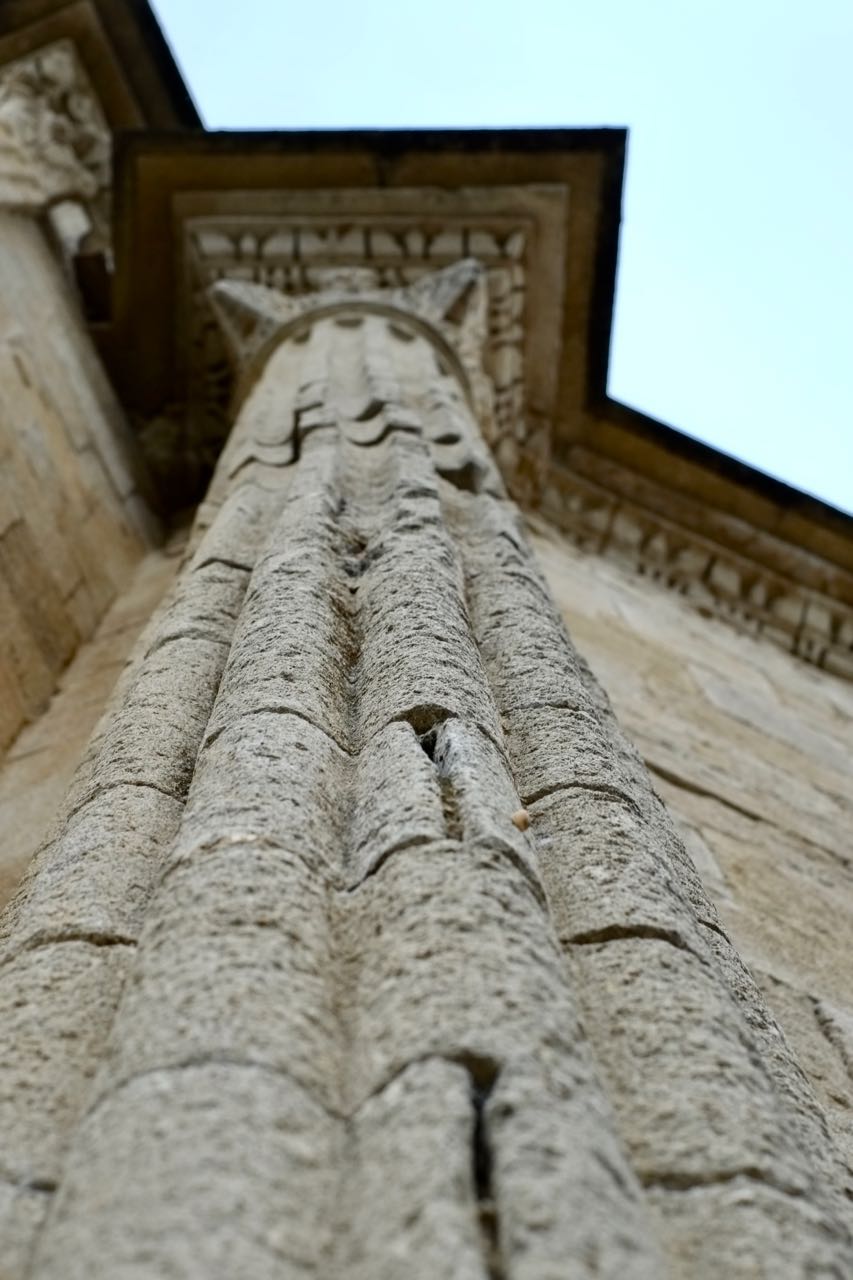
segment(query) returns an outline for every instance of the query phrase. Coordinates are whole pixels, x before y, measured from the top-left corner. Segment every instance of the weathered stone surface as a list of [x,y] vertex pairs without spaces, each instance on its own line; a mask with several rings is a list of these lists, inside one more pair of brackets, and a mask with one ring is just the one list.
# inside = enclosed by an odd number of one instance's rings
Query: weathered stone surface
[[[836,1158],[819,1107],[724,932],[643,765],[586,665],[573,650],[479,439],[470,403],[487,416],[477,371],[484,324],[482,280],[466,264],[422,286],[358,299],[359,279],[346,272],[338,291],[285,304],[267,289],[227,287],[218,304],[253,391],[235,428],[176,589],[121,681],[117,706],[96,732],[60,822],[11,924],[5,974],[20,966],[47,1010],[13,1068],[51,1084],[56,1063],[37,1036],[74,1038],[80,1054],[66,1062],[66,1103],[22,1124],[19,1163],[43,1148],[58,1192],[35,1252],[34,1278],[281,1275],[536,1280],[713,1275],[705,1234],[746,1228],[771,1238],[782,1202],[796,1204],[796,1265],[842,1269],[853,1261]],[[84,988],[62,969],[74,946],[105,961],[105,974],[84,972],[97,1022],[90,1035],[79,1023],[89,1004],[52,1009],[63,987]],[[719,844],[692,813],[692,830],[714,860]],[[8,1186],[33,1189],[25,1170],[0,1168]],[[119,939],[139,939],[124,978]],[[656,676],[688,687],[693,677],[681,670]],[[715,715],[729,703],[712,687]]]
[[50,824],[58,810],[74,770],[140,632],[154,610],[174,574],[180,542],[179,537],[162,550],[151,552],[142,560],[125,594],[119,597],[104,617],[95,637],[82,647],[61,678],[59,689],[47,712],[21,732],[0,767],[0,829],[4,830],[0,862],[0,907],[11,898],[35,850],[48,838]]
[[448,521],[458,538],[464,569],[466,597],[475,634],[498,706],[512,711],[538,707],[564,708],[592,715],[610,710],[604,690],[591,678],[584,659],[566,643],[565,627],[529,549],[527,534],[517,509],[511,503],[444,489],[442,494]]
[[[558,1260],[578,1271],[590,1250],[601,1259],[600,1275],[653,1274],[656,1252],[643,1217],[639,1193],[612,1129],[609,1109],[599,1089],[542,908],[525,877],[503,854],[450,844],[398,853],[340,906],[350,1043],[348,1081],[354,1106],[417,1061],[437,1056],[464,1066],[469,1073],[482,1128],[480,1160],[494,1169],[495,1185],[482,1191],[487,1236],[522,1275],[557,1274]],[[600,1209],[582,1233],[557,1229],[558,1215],[573,1223],[596,1204]],[[612,1236],[611,1211],[624,1223],[624,1234]],[[544,1149],[537,1146],[547,1125],[553,1141]]]
[[210,708],[218,686],[224,660],[223,646],[215,641],[185,637],[172,640],[167,648],[151,647],[131,689],[105,725],[95,732],[70,789],[66,804],[71,815],[107,789],[128,785],[149,787],[173,799],[183,800],[192,777],[198,745],[205,728]]
[[4,1136],[0,1158],[0,1182],[52,1191],[60,1174],[62,1155],[84,1105],[87,1090],[105,1040],[126,967],[128,948],[119,946],[101,947],[82,940],[31,949],[0,967],[0,1016],[4,1030],[4,1051],[0,1059],[0,1127]]
[[327,734],[295,713],[274,710],[247,715],[203,747],[178,844],[179,857],[199,846],[215,845],[221,840],[260,839],[304,857],[331,877],[338,873],[340,840],[345,816],[340,803],[347,784],[348,758]]
[[412,1060],[432,1055],[499,1062],[515,1052],[543,1056],[552,1064],[564,1052],[570,1062],[578,1036],[555,945],[549,936],[544,910],[520,872],[500,853],[448,842],[396,853],[353,894],[340,896],[340,921],[345,964],[354,983],[347,1005],[353,1024],[349,1077],[354,1100],[368,1095]]
[[362,551],[357,596],[361,654],[356,673],[361,741],[390,718],[409,718],[418,730],[427,730],[449,714],[479,724],[494,740],[499,740],[500,730],[482,664],[468,624],[458,557],[444,524],[429,458],[422,441],[404,434],[394,434],[375,449],[385,451],[364,475],[365,490],[382,466],[391,471],[384,483],[392,482],[380,532]]
[[508,748],[515,767],[518,788],[526,806],[559,789],[578,787],[621,796],[640,810],[648,794],[648,785],[643,775],[642,766],[628,754],[619,753],[617,745],[597,718],[561,707],[541,706],[503,713],[508,727]]
[[70,196],[92,199],[108,185],[112,138],[103,111],[73,42],[61,39],[4,66],[0,75],[0,205],[19,209],[38,210],[48,202]]
[[181,802],[152,788],[120,784],[95,797],[71,816],[59,836],[45,846],[32,862],[16,896],[0,921],[0,958],[41,942],[77,936],[108,940],[135,940],[165,853],[175,833],[182,809]]
[[265,712],[293,712],[319,728],[348,750],[347,698],[348,600],[336,554],[340,538],[334,521],[337,498],[334,486],[335,452],[324,444],[305,458],[305,489],[287,499],[277,527],[255,568],[234,638],[221,688],[208,730],[209,740],[236,719]]
[[[843,1221],[849,1223],[849,1201],[853,1187],[853,1179],[830,1129],[827,1116],[817,1100],[799,1062],[792,1057],[787,1041],[751,975],[733,947],[715,931],[703,930],[716,961],[726,977],[761,1058],[763,1067],[774,1084],[788,1130],[808,1155],[813,1168],[822,1173],[826,1194],[833,1199]],[[841,1135],[842,1143],[846,1131],[842,1126]]]
[[183,640],[198,640],[230,646],[233,630],[242,605],[247,583],[247,571],[233,564],[224,564],[210,556],[210,547],[205,547],[204,559],[200,565],[190,565],[188,572],[182,576],[179,588],[169,602],[159,623],[152,649],[159,649]]
[[[11,957],[0,971],[0,981],[8,979],[11,1001],[30,980],[28,965],[35,965],[37,993],[30,1006],[40,1032],[21,1035],[9,1066],[12,1093],[21,1079],[35,1082],[37,1116],[24,1112],[19,1120],[22,1149],[33,1162],[47,1162],[54,1184],[59,1174],[58,1160],[83,1107],[110,1028],[124,977],[123,943],[135,939],[169,844],[173,839],[228,649],[228,641],[248,575],[240,566],[202,565],[185,573],[171,598],[145,631],[136,653],[118,683],[113,705],[94,733],[48,841],[4,925],[4,955]],[[95,955],[73,979],[66,973],[78,951]],[[52,1005],[62,999],[60,1022]],[[61,1052],[63,1044],[74,1044],[74,1053]]]
[[[0,459],[3,478],[0,504],[0,672],[15,694],[0,713],[0,752],[44,708],[62,670],[80,642],[90,635],[144,551],[156,539],[156,528],[145,505],[138,505],[138,487],[145,484],[135,446],[82,322],[78,304],[51,253],[41,228],[34,219],[0,211]],[[8,102],[0,126],[0,153],[7,142],[6,129],[12,122]],[[0,156],[0,171],[8,158]]]
[[102,1065],[96,1093],[102,1095],[140,1074],[210,1062],[234,1063],[284,1072],[332,1110],[340,1106],[339,1076],[342,1047],[339,1033],[333,945],[327,926],[326,888],[320,873],[310,869],[312,849],[309,841],[298,856],[258,838],[224,836],[213,845],[200,848],[170,871],[152,902]]
[[[497,564],[489,566],[471,503],[447,500],[451,519],[459,532],[472,618],[508,734],[508,746],[522,800],[532,811],[534,837],[546,841],[538,859],[563,939],[576,938],[573,951],[586,1027],[612,1089],[621,1131],[643,1180],[649,1178],[656,1157],[666,1166],[702,1156],[710,1167],[678,1171],[679,1178],[719,1177],[710,1166],[750,1168],[766,1159],[776,1163],[778,1176],[833,1215],[838,1250],[851,1249],[833,1192],[839,1168],[816,1152],[808,1122],[793,1125],[796,1138],[790,1142],[789,1098],[778,1095],[776,1078],[755,1070],[755,1045],[750,1046],[749,1019],[711,957],[698,926],[704,921],[723,948],[715,914],[651,787],[636,751],[626,743],[587,669],[572,660],[570,645],[547,607],[539,607],[545,622],[531,622],[529,635],[548,633],[550,645],[513,644],[503,635],[501,609],[495,614],[482,582],[512,615],[514,603],[532,613],[537,591],[536,575],[526,564],[521,542],[511,533],[503,538]],[[598,805],[598,830],[577,823],[584,806]],[[650,968],[636,958],[623,972],[614,956],[649,956]],[[493,534],[507,533],[502,515],[491,517]],[[637,1070],[637,1058],[650,1058],[648,1075]],[[680,1045],[671,1057],[667,1076],[665,1045]],[[537,807],[543,806],[547,820],[537,829]],[[570,864],[580,873],[576,894]],[[626,841],[626,816],[635,828]],[[697,1091],[696,1071],[706,1083]],[[544,653],[537,671],[537,647]],[[616,1058],[623,1066],[611,1076]],[[620,1088],[631,1098],[619,1102]],[[546,857],[555,842],[557,856]],[[629,874],[636,867],[634,891]]]
[[448,834],[438,773],[428,751],[435,751],[435,734],[425,744],[407,721],[392,721],[368,740],[352,763],[350,787],[354,787],[350,825],[344,841],[344,875],[348,887],[353,887],[378,869],[387,857],[404,848],[442,839]]
[[6,1184],[0,1181],[0,1238],[3,1244],[2,1273],[4,1280],[25,1280],[30,1259],[32,1242],[42,1225],[51,1201],[48,1189],[39,1190]]
[[818,1109],[814,1110],[814,1145],[831,1147],[830,1133],[834,1135],[842,1159],[846,1162],[847,1172],[838,1171],[838,1181],[849,1189],[848,1194],[853,1195],[853,1058],[849,1024],[844,1014],[826,1003],[790,987],[779,979],[759,972],[754,977],[764,991],[776,1017],[785,1029],[784,1034],[803,1073],[813,1086],[822,1110],[826,1115],[826,1126]]
[[810,1202],[747,1174],[713,1185],[684,1188],[650,1188],[646,1194],[661,1216],[673,1251],[673,1275],[686,1280],[718,1280],[722,1275],[733,1280],[795,1280],[808,1276],[824,1276],[839,1280],[850,1274],[850,1252],[838,1239],[837,1225]]
[[677,819],[738,953],[755,972],[761,971],[763,991],[825,1107],[830,1127],[815,1115],[815,1100],[736,953],[711,929],[706,936],[775,1077],[780,1097],[790,1099],[789,1127],[805,1126],[801,1136],[813,1160],[827,1169],[827,1187],[843,1184],[847,1176],[832,1157],[833,1139],[844,1147],[853,1115],[843,1089],[826,1090],[826,1081],[840,1069],[830,1041],[819,1050],[813,1023],[804,1024],[802,1012],[825,1000],[843,1017],[851,1015],[847,937],[853,928],[844,796],[849,787],[839,772],[853,726],[853,695],[847,683],[814,670],[767,645],[696,614],[664,589],[597,558],[581,555],[560,538],[541,529],[535,536],[536,549],[551,588],[575,636],[604,680],[622,721],[653,768],[655,786]]
[[396,1280],[402,1273],[414,1280],[429,1280],[438,1275],[456,1280],[487,1280],[489,1273],[478,1223],[473,1146],[475,1119],[469,1074],[456,1064],[433,1059],[412,1064],[361,1106],[348,1128],[340,1176],[338,1233],[334,1252],[338,1267],[325,1272],[365,1280]]
[[287,1077],[252,1066],[210,1064],[142,1075],[99,1104],[83,1121],[51,1219],[37,1246],[32,1276],[42,1278],[63,1276],[70,1280],[126,1280],[140,1276],[230,1278],[238,1275],[272,1279],[326,1276],[337,1178],[342,1152],[341,1125]]
[[657,1280],[669,1272],[643,1194],[618,1144],[608,1136],[614,1119],[603,1097],[585,1090],[574,1091],[565,1078],[557,1080],[528,1062],[516,1061],[502,1071],[484,1107],[485,1140],[489,1145],[500,1254],[507,1274],[520,1280],[561,1280],[565,1277],[629,1277],[633,1280]]
[[670,855],[670,845],[658,828],[642,820],[626,798],[592,790],[558,790],[531,805],[532,829],[538,866],[547,891],[556,930],[564,943],[601,940],[622,935],[658,936],[703,956],[705,948],[684,882],[692,869]]
[[755,1169],[796,1195],[806,1190],[807,1183],[779,1112],[770,1081],[757,1063],[733,1003],[713,969],[688,952],[653,938],[629,938],[575,948],[574,959],[580,971],[585,1025],[605,1073],[635,1167],[645,1182],[673,1180],[685,1184],[730,1177],[745,1169]]
[[505,755],[481,729],[452,717],[441,724],[435,734],[434,756],[442,790],[448,834],[455,835],[470,844],[503,850],[527,875],[537,891],[542,891],[531,848],[531,841],[512,821],[520,806],[520,801]]

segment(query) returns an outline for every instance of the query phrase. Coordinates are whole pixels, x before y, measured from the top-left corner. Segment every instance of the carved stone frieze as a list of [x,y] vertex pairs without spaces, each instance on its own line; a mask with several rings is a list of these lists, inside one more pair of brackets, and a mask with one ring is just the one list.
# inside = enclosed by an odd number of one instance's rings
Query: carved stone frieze
[[853,608],[823,590],[806,586],[811,571],[808,554],[778,539],[761,562],[666,516],[667,497],[662,491],[649,507],[564,467],[552,468],[540,511],[581,549],[613,559],[684,598],[705,615],[722,619],[740,630],[769,641],[815,665],[853,680]]
[[93,230],[102,237],[108,224],[112,135],[100,104],[71,40],[60,40],[0,68],[0,206],[37,213],[49,206],[57,209],[56,231],[62,241],[72,236],[77,242]]

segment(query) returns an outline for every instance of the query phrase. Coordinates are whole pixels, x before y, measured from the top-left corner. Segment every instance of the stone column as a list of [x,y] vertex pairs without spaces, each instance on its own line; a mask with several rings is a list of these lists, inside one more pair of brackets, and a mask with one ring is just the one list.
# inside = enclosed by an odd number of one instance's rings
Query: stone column
[[328,292],[293,301],[254,285],[218,285],[216,306],[243,368],[242,407],[197,524],[192,550],[172,598],[154,620],[75,781],[65,812],[3,925],[0,1007],[12,1056],[0,1062],[0,1210],[6,1214],[8,1277],[354,1277],[360,1280],[472,1280],[847,1275],[853,1263],[838,1167],[821,1113],[717,919],[638,759],[560,624],[478,428],[490,405],[479,363],[483,291],[476,263],[463,263],[403,290],[377,292],[352,274]]

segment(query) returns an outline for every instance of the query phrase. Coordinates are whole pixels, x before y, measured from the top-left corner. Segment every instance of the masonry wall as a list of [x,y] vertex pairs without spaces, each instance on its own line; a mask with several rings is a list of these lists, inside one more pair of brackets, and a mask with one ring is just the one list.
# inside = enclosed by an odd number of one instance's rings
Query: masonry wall
[[133,567],[156,535],[127,427],[84,326],[70,287],[35,219],[0,212],[0,752],[45,706],[64,667],[127,583]]
[[563,536],[540,523],[533,538],[539,558],[573,638],[608,691],[620,721],[641,752],[737,948],[755,976],[827,1112],[839,1144],[853,1166],[853,992],[850,980],[850,941],[853,936],[853,852],[850,845],[851,747],[853,740],[853,685],[698,613],[675,594],[604,559],[577,551]]

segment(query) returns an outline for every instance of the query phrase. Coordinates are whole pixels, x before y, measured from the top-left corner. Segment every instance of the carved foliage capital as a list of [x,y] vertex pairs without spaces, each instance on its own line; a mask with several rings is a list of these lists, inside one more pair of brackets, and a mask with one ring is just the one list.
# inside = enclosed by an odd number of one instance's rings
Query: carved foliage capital
[[0,206],[36,210],[53,201],[66,197],[90,202],[109,186],[111,134],[99,103],[72,43],[64,39],[0,68]]

